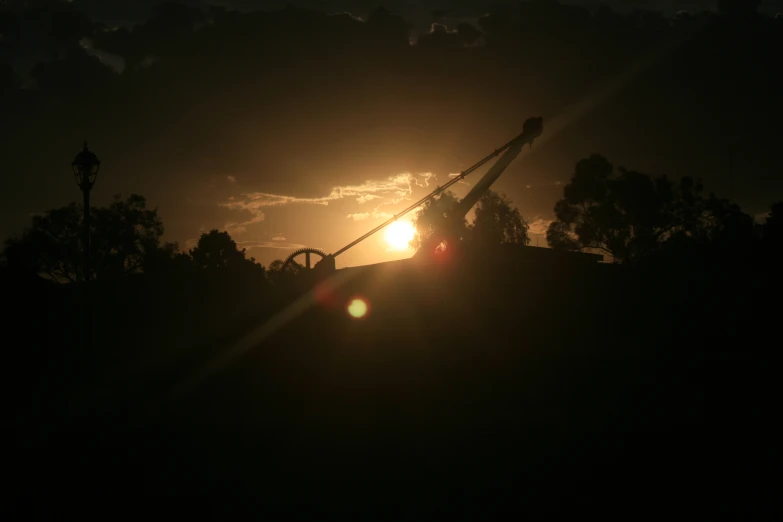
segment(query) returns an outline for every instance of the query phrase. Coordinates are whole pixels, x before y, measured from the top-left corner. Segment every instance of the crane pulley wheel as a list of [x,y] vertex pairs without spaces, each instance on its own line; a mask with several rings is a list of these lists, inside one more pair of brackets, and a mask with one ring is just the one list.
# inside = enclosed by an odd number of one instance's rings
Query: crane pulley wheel
[[[311,248],[305,248],[303,249],[297,250],[287,257],[283,265],[283,271],[286,272],[290,267],[294,267],[297,271],[313,269],[315,265],[311,259],[311,255],[316,255],[323,259],[327,258],[327,254],[320,250]],[[304,264],[299,263],[294,259],[301,256],[305,256],[305,260]]]

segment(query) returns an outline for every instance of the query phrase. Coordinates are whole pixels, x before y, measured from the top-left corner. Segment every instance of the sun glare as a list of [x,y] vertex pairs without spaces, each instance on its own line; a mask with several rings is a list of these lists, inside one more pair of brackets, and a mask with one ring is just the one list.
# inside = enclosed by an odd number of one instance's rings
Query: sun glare
[[407,221],[396,221],[387,227],[385,234],[385,240],[392,250],[406,250],[409,248],[409,244],[413,239],[415,235],[415,230],[412,224]]
[[348,303],[347,310],[350,315],[355,318],[362,318],[367,314],[368,310],[368,306],[366,301],[362,299],[358,298],[354,298]]

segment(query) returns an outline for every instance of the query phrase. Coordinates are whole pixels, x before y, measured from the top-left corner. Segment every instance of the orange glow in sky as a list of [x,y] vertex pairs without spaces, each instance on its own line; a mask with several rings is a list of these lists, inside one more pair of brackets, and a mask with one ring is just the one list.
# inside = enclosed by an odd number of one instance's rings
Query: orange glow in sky
[[415,235],[415,230],[412,224],[408,221],[395,221],[386,228],[384,236],[386,242],[391,249],[401,251],[408,250],[410,241],[412,241]]

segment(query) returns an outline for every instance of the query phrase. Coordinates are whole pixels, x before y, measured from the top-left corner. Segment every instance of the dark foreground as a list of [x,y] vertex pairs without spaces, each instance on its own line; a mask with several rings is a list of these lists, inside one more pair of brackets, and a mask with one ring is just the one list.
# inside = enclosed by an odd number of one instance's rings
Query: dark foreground
[[[12,507],[21,518],[94,515],[110,520],[130,515],[213,518],[255,517],[323,513],[358,513],[370,518],[430,516],[438,513],[479,518],[512,513],[538,515],[694,516],[700,518],[770,519],[776,511],[775,418],[779,409],[779,367],[772,355],[780,344],[779,284],[773,270],[718,266],[697,271],[681,268],[621,270],[614,266],[541,267],[500,260],[427,270],[401,265],[342,274],[344,285],[317,293],[322,305],[314,306],[221,367],[200,383],[188,380],[218,354],[227,354],[244,335],[262,335],[258,328],[270,324],[267,311],[244,314],[241,327],[187,353],[163,360],[148,354],[165,348],[138,341],[137,364],[91,364],[96,358],[57,352],[48,337],[33,332],[8,349],[20,362],[5,368],[11,444],[6,470],[14,485]],[[341,303],[359,293],[373,305],[369,317],[360,321],[347,318]]]

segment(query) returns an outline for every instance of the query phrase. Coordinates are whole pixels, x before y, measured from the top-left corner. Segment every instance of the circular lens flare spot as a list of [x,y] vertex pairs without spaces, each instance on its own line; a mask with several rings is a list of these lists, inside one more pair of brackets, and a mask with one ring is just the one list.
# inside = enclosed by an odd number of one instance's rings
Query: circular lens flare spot
[[355,318],[362,318],[366,316],[369,308],[367,303],[364,299],[358,298],[354,298],[348,303],[347,307],[347,311],[349,315]]

